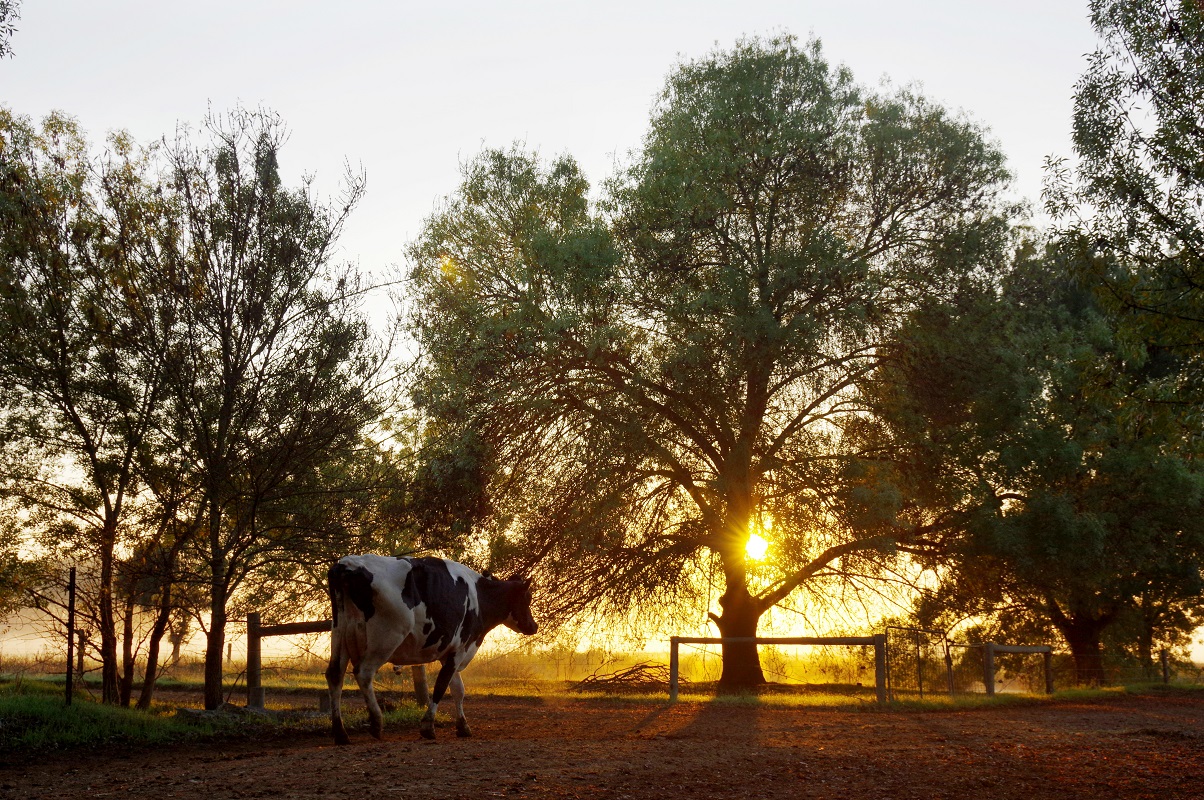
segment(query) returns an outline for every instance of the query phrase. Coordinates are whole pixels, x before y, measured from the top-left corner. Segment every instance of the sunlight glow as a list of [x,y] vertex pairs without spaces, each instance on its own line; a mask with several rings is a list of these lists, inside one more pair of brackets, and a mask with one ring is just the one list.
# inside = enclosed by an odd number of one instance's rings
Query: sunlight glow
[[770,546],[770,542],[758,534],[752,533],[749,538],[745,548],[747,557],[752,560],[757,561],[764,559]]

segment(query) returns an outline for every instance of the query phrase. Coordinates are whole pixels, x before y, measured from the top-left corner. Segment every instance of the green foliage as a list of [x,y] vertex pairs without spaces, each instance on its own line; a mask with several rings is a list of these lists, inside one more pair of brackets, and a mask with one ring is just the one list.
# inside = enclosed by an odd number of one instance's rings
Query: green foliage
[[[740,606],[745,626],[838,555],[878,543],[859,541],[847,525],[831,523],[850,451],[840,431],[860,410],[850,388],[877,358],[878,346],[921,296],[942,295],[988,269],[1004,243],[1007,225],[995,195],[1007,176],[1001,157],[974,126],[908,91],[870,94],[825,61],[818,44],[783,38],[746,41],[675,68],[659,98],[641,152],[607,184],[600,206],[591,208],[586,180],[568,156],[546,162],[521,150],[487,151],[465,167],[462,185],[430,220],[410,252],[416,303],[412,324],[424,351],[413,394],[431,434],[470,477],[484,562],[536,571],[558,590],[544,595],[553,619],[592,607],[661,609],[701,601],[691,580],[718,559],[726,579],[725,609]],[[752,526],[770,517],[777,559],[752,581],[743,554]]]
[[1204,12],[1194,0],[1152,3],[1135,0],[1092,0],[1091,19],[1101,41],[1075,91],[1074,149],[1079,158],[1074,172],[1063,161],[1052,162],[1046,204],[1091,255],[1078,265],[1108,305],[1124,311],[1138,338],[1153,338],[1185,361],[1171,388],[1190,391],[1192,427],[1200,428],[1200,332],[1204,314],[1204,128],[1199,111],[1204,100]]
[[[158,614],[152,639],[163,635],[172,615],[209,603],[218,659],[227,600],[239,589],[266,614],[273,612],[266,598],[293,602],[317,595],[316,565],[360,542],[371,527],[382,484],[395,480],[387,459],[363,434],[381,413],[384,358],[359,305],[368,287],[353,267],[334,265],[331,254],[343,223],[363,191],[363,176],[350,176],[345,197],[322,203],[308,186],[285,187],[279,176],[278,152],[286,136],[281,121],[271,113],[240,110],[208,120],[202,142],[183,130],[172,143],[140,149],[127,134],[115,133],[97,159],[72,119],[53,114],[40,126],[0,110],[0,336],[0,401],[0,478],[27,531],[48,551],[65,550],[80,564],[86,622],[100,634],[106,700],[117,700],[116,595]],[[46,609],[61,601],[53,589],[39,596]]]
[[920,608],[926,624],[951,623],[968,615],[997,611],[1006,636],[1056,629],[1072,648],[1081,680],[1099,680],[1101,633],[1129,614],[1141,621],[1129,630],[1148,663],[1155,640],[1166,642],[1194,626],[1204,608],[1199,599],[1204,587],[1204,478],[1185,449],[1176,415],[1147,392],[1166,370],[1156,350],[1135,349],[1117,333],[1117,323],[1072,278],[1066,254],[1050,247],[1043,256],[1026,248],[997,291],[980,294],[955,305],[937,305],[916,315],[895,346],[896,357],[878,374],[876,413],[890,430],[865,428],[895,460],[877,471],[907,498],[895,522],[911,528],[904,546],[945,576],[941,589]]
[[15,24],[16,20],[20,18],[19,9],[20,5],[19,0],[0,0],[0,58],[12,55],[11,38],[16,29]]
[[9,753],[41,751],[122,744],[154,745],[208,738],[217,732],[212,725],[184,722],[164,715],[102,705],[77,696],[70,707],[64,705],[61,688],[52,691],[24,681],[20,686],[0,684],[0,748]]

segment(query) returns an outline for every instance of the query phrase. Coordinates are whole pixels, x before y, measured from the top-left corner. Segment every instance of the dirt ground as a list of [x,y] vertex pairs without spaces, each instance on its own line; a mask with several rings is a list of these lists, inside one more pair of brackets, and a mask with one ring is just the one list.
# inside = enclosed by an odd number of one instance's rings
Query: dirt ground
[[263,741],[238,741],[147,750],[38,756],[0,768],[0,797],[24,800],[79,798],[351,798],[659,798],[958,798],[1159,798],[1204,798],[1204,699],[1184,696],[1120,697],[1097,701],[953,711],[848,710],[681,702],[673,706],[649,702],[470,696],[468,710],[475,737],[457,740],[452,723],[441,716],[437,742],[420,740],[415,725],[386,727],[383,742],[353,729],[351,747],[337,747],[325,736],[307,734]]

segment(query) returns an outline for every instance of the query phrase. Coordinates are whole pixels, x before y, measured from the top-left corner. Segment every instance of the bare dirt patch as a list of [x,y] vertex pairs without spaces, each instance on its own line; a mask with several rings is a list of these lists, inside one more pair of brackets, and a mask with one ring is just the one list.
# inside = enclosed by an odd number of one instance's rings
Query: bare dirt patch
[[152,750],[30,755],[0,769],[0,797],[25,800],[75,798],[320,798],[633,798],[944,798],[1199,798],[1204,796],[1204,698],[1189,696],[1121,696],[1100,700],[953,711],[854,710],[688,702],[670,706],[661,703],[564,698],[530,699],[497,696],[470,698],[469,715],[475,738],[457,740],[451,722],[441,718],[437,742],[420,741],[416,725],[387,727],[383,742],[355,730],[351,747],[337,747],[325,736],[298,733],[264,741],[235,741]]

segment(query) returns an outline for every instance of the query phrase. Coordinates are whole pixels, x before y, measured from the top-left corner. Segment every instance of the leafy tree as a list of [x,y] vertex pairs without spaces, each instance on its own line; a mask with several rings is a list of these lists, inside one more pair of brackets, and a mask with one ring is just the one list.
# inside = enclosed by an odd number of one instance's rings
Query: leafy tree
[[[920,297],[942,293],[996,258],[1006,227],[995,197],[1006,176],[1001,156],[975,127],[908,91],[870,94],[825,61],[818,44],[784,38],[749,40],[675,69],[657,103],[643,148],[609,185],[600,213],[589,206],[587,181],[567,156],[546,164],[522,151],[487,151],[466,167],[462,187],[430,221],[411,251],[416,298],[414,323],[424,358],[414,394],[433,431],[485,484],[480,529],[488,532],[488,558],[538,572],[556,586],[555,616],[591,607],[662,607],[687,592],[695,570],[715,557],[726,581],[715,623],[724,636],[753,636],[761,615],[843,555],[884,544],[883,537],[859,537],[841,516],[847,483],[842,464],[851,455],[841,431],[861,410],[853,386],[874,365],[880,346]],[[733,644],[724,648],[723,684],[746,685],[763,681],[755,647]],[[751,579],[745,548],[757,523],[772,527],[775,557],[768,577]]]
[[1045,258],[1029,251],[996,292],[977,293],[950,304],[935,303],[915,314],[892,348],[894,355],[875,375],[875,418],[862,429],[870,436],[866,448],[884,454],[873,475],[904,499],[892,524],[913,530],[903,546],[943,576],[943,586],[922,605],[925,618],[945,612],[946,622],[978,614],[996,614],[1005,633],[1057,630],[1071,650],[1079,682],[1096,683],[1105,678],[1102,647],[1105,632],[1136,611],[1142,616],[1142,655],[1148,662],[1154,638],[1168,639],[1204,612],[1204,479],[1180,447],[1181,433],[1173,416],[1146,398],[1142,388],[1178,366],[1165,352],[1136,351],[1120,343],[1113,320],[1094,300],[1090,292],[1070,281],[1068,265],[1052,250]]
[[160,242],[171,238],[163,228],[165,204],[151,189],[146,174],[149,156],[123,135],[112,136],[107,159],[94,166],[84,137],[72,119],[52,113],[38,129],[28,121],[0,109],[0,327],[5,436],[3,491],[27,507],[30,523],[42,529],[52,550],[64,544],[97,563],[97,606],[102,662],[102,697],[107,702],[118,701],[117,640],[112,588],[127,505],[139,488],[138,466],[163,394],[163,350],[144,349],[134,344],[150,318],[164,310],[163,294],[145,284],[146,266],[158,258]]
[[367,424],[375,419],[383,358],[358,305],[365,288],[353,267],[332,265],[334,246],[345,219],[363,193],[363,177],[350,176],[345,195],[331,206],[317,201],[307,181],[294,190],[282,185],[277,158],[286,135],[278,118],[266,112],[241,110],[207,120],[208,142],[198,146],[184,133],[168,150],[172,197],[181,207],[182,244],[174,291],[189,300],[180,317],[161,332],[171,351],[171,414],[165,434],[192,467],[198,501],[199,543],[210,597],[205,670],[205,707],[216,708],[222,701],[221,672],[229,600],[250,575],[278,561],[303,559],[325,544],[312,528],[297,527],[288,511],[297,498],[315,492],[315,475],[327,465],[354,458]]
[[1194,0],[1091,0],[1091,20],[1101,40],[1076,88],[1073,144],[1079,161],[1073,171],[1064,160],[1052,160],[1046,192],[1047,206],[1095,257],[1079,262],[1108,305],[1125,312],[1138,340],[1154,339],[1186,360],[1178,376],[1180,397],[1191,401],[1192,426],[1199,430],[1203,382],[1199,359],[1204,333],[1204,109],[1204,8]]
[[20,18],[18,0],[0,0],[0,58],[12,55],[11,40],[13,34],[16,30],[14,22]]

